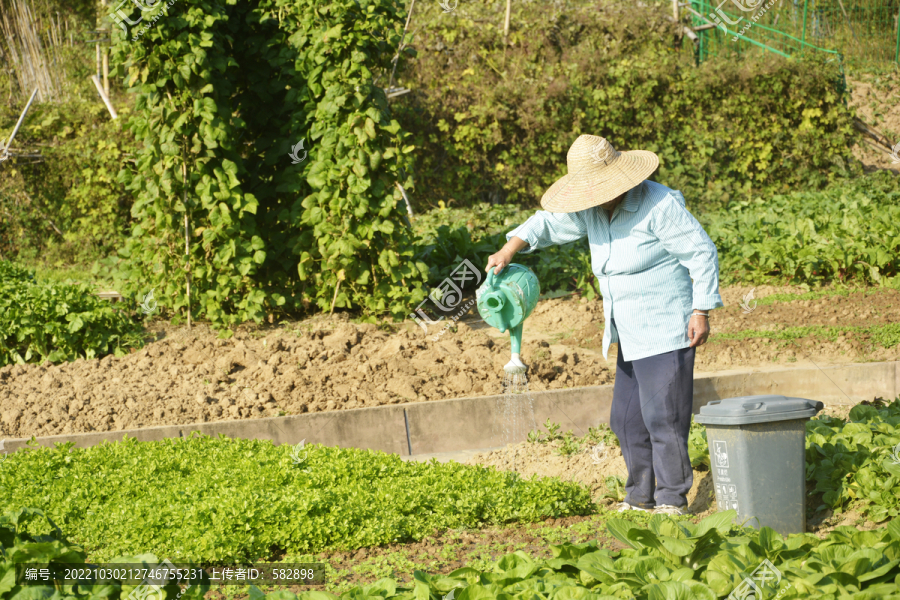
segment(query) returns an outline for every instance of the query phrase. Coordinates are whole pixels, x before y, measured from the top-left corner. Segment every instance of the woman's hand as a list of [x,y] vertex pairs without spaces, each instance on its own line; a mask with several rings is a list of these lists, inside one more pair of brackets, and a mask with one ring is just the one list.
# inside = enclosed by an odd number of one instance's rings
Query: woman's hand
[[494,274],[499,275],[503,268],[504,268],[511,262],[513,254],[508,251],[504,248],[489,257],[486,269],[488,271],[495,266]]
[[493,255],[489,256],[486,268],[486,272],[495,266],[494,274],[499,275],[503,268],[507,266],[517,252],[528,246],[527,242],[513,235],[503,248]]
[[690,318],[688,326],[688,336],[691,341],[689,347],[693,348],[704,344],[708,339],[710,330],[708,320],[708,316],[699,315],[695,313]]

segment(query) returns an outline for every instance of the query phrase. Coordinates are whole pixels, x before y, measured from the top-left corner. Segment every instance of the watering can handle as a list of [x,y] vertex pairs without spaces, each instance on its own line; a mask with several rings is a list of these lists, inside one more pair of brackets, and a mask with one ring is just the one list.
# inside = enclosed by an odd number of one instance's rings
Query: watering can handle
[[[487,279],[485,285],[490,288],[490,287],[494,287],[493,281],[494,275],[494,271],[497,266],[491,266],[487,271]],[[504,270],[507,267],[503,267]],[[502,268],[501,271],[502,273]]]

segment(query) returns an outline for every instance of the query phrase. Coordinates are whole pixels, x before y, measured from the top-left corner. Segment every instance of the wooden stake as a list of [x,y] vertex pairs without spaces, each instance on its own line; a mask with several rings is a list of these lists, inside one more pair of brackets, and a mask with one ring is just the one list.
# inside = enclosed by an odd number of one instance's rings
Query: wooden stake
[[678,0],[672,0],[673,10],[673,16],[676,22],[680,21],[679,12],[679,4]]
[[507,43],[509,30],[510,20],[511,4],[511,0],[507,0],[506,9],[504,29],[504,45],[508,44]]
[[340,278],[337,283],[330,310],[330,314],[333,314],[333,312],[340,286],[342,280]]
[[187,317],[188,329],[191,329],[191,311],[190,307],[191,283],[190,258],[189,251],[189,225],[187,201],[187,171],[186,164],[184,161],[182,165],[183,177],[183,203],[185,210],[184,220],[185,240],[185,257],[187,305]]
[[0,148],[0,161],[5,160],[8,156],[8,151],[18,131],[24,120],[26,115],[32,104],[38,92],[38,88],[35,89],[19,118],[8,141],[4,142]]
[[398,46],[398,50],[393,60],[393,66],[389,81],[388,88],[386,89],[391,89],[393,85],[393,81],[400,56],[400,53],[404,47],[404,41],[411,17],[414,6],[415,0],[412,0],[407,18],[401,38],[400,45]]
[[108,96],[105,92],[102,85],[101,81],[97,75],[93,75],[91,78],[95,85],[97,89],[99,94],[104,102],[110,113],[113,119],[117,119],[118,115],[112,105],[110,100]]
[[108,49],[104,48],[102,59],[102,67],[103,87],[105,92],[108,98],[110,89],[109,86],[109,53]]

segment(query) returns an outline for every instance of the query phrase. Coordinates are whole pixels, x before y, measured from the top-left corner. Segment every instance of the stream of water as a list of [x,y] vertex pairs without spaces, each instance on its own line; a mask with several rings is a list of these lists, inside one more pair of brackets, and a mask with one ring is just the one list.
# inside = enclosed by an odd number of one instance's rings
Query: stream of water
[[[497,401],[497,417],[495,421],[494,432],[495,438],[504,446],[524,441],[530,431],[537,429],[534,413],[534,400],[529,390],[527,377],[526,373],[516,374],[506,373],[503,386],[504,393]],[[516,468],[514,455],[512,468]]]

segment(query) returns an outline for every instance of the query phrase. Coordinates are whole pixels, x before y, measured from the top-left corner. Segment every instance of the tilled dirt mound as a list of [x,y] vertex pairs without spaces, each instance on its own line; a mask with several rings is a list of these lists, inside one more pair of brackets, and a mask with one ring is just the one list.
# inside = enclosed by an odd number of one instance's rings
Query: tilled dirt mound
[[[205,326],[175,329],[165,322],[154,322],[149,328],[159,339],[132,355],[52,365],[10,365],[0,369],[0,439],[263,417],[419,401],[502,394],[503,365],[509,360],[509,337],[471,318],[472,327],[461,322],[437,335],[441,327],[433,325],[427,334],[411,323],[381,327],[351,323],[344,314],[273,327],[242,326],[231,340],[220,340]],[[892,290],[758,306],[745,315],[738,304],[751,288],[738,286],[721,291],[726,307],[712,312],[712,341],[698,349],[695,367],[699,372],[780,364],[818,365],[866,360],[898,360],[900,345],[884,350],[861,336],[845,336],[833,342],[810,336],[787,343],[763,339],[717,340],[715,334],[751,329],[777,331],[789,326],[820,325],[870,325],[900,322],[900,292]],[[531,391],[613,383],[617,346],[612,345],[608,362],[602,358],[603,303],[569,297],[541,301],[526,323],[523,351]],[[773,293],[797,293],[800,289],[763,286],[753,290],[757,300]]]
[[[169,336],[125,357],[84,360],[54,366],[10,365],[0,369],[0,436],[11,438],[239,419],[502,393],[502,367],[509,359],[509,341],[501,342],[460,322],[455,333],[449,330],[435,342],[412,326],[390,334],[370,325],[338,321],[336,328],[299,332],[286,328],[238,333],[231,340],[217,340],[213,331],[198,326],[185,340]],[[575,351],[558,361],[534,353],[542,348],[538,344],[522,353],[531,366],[531,390],[610,383],[613,376],[605,364],[595,359],[582,360]]]
[[[504,448],[474,455],[465,462],[469,464],[477,464],[496,467],[501,470],[514,471],[526,477],[555,477],[565,481],[575,481],[588,487],[595,502],[611,505],[618,501],[606,496],[611,492],[606,484],[607,477],[618,476],[624,481],[627,477],[627,469],[619,446],[601,444],[567,456],[560,453],[560,441],[543,443],[524,442],[510,445]],[[715,510],[714,490],[710,471],[694,471],[693,485],[688,495],[689,510],[695,515],[705,516]]]

